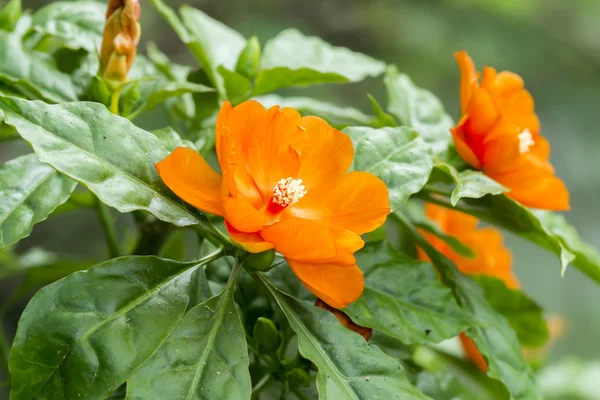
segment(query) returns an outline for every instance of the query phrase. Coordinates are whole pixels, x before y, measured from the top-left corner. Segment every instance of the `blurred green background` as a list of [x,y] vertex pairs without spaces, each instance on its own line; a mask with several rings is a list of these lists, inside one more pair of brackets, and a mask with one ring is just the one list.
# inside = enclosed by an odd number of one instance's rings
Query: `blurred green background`
[[[306,34],[317,35],[336,45],[346,46],[393,64],[413,78],[414,82],[439,96],[452,116],[458,118],[458,71],[453,58],[453,51],[466,49],[481,68],[484,64],[513,71],[521,75],[535,98],[537,111],[542,121],[542,132],[552,143],[552,161],[559,177],[565,180],[572,196],[572,210],[566,216],[586,240],[596,247],[600,247],[600,164],[597,154],[600,150],[600,130],[598,122],[600,107],[600,0],[303,0],[187,0],[187,4],[197,7],[248,36],[257,35],[262,43],[286,27],[296,27]],[[572,268],[561,280],[559,264],[555,257],[520,239],[507,234],[507,241],[513,252],[516,272],[526,291],[551,313],[563,315],[567,321],[567,333],[550,352],[553,361],[572,354],[584,359],[600,359],[600,316],[596,308],[600,301],[600,288]],[[71,250],[75,244],[78,254],[100,259],[106,255],[101,232],[94,213],[76,217],[70,216],[58,217],[36,226],[34,234],[20,245],[20,249],[41,246],[59,251]],[[360,84],[345,86],[329,85],[315,88],[287,91],[283,94],[315,95],[320,98],[370,111],[366,93],[372,93],[380,102],[385,103],[384,87],[380,79],[372,79]],[[147,3],[142,0],[142,53],[147,41],[152,41],[177,62],[195,64],[187,49]],[[147,127],[161,127],[164,122],[156,112],[137,121]],[[51,2],[47,0],[24,0],[24,8],[36,9]],[[22,147],[0,153],[1,161],[12,158],[26,149]],[[168,4],[176,9],[183,1],[169,0]],[[11,323],[16,323],[17,309]]]

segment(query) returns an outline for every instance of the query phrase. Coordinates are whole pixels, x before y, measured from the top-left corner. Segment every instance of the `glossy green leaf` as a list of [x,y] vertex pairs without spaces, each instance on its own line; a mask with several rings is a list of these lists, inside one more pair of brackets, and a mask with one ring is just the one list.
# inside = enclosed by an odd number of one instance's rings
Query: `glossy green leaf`
[[192,308],[185,316],[177,328],[148,362],[129,379],[127,389],[127,400],[164,399],[237,399],[250,399],[251,391],[250,375],[248,369],[249,363],[245,332],[233,298],[234,287],[240,268],[236,267],[224,292]]
[[[511,231],[535,243],[559,256],[561,264],[561,273],[564,274],[568,265],[572,263],[577,268],[600,284],[600,254],[582,239],[572,226],[567,223],[563,216],[545,211],[532,211],[503,195],[493,196],[487,195],[480,199],[474,200],[465,198],[458,202],[457,209],[461,211],[475,216],[483,220]],[[427,201],[445,206],[452,207],[448,198],[423,194],[419,196]]]
[[100,47],[102,34],[105,22],[106,8],[106,4],[96,1],[81,0],[73,2],[61,1],[54,2],[40,9],[34,14],[32,24],[34,30],[39,33],[45,35],[50,35],[58,39],[66,46],[72,49],[84,49],[90,52],[96,52]]
[[431,92],[415,86],[408,76],[399,73],[395,66],[389,66],[386,72],[384,82],[386,86],[388,99],[388,111],[399,120],[401,125],[410,126],[420,134],[432,147],[435,154],[443,155],[452,141],[450,130],[454,125],[452,118],[446,113],[442,104]]
[[0,30],[0,83],[5,83],[29,98],[36,99],[43,99],[53,102],[76,100],[75,88],[69,76],[59,71],[53,59],[45,54],[28,49],[22,42],[23,33],[18,31],[12,32]]
[[331,125],[338,128],[343,128],[347,126],[358,126],[362,125],[369,126],[375,124],[376,117],[365,114],[361,111],[350,107],[344,107],[307,97],[283,97],[276,95],[265,95],[254,98],[267,108],[277,105],[284,107],[290,107],[298,110],[301,115],[306,116],[312,115],[320,117],[324,119]]
[[535,400],[543,398],[536,384],[535,377],[530,365],[524,360],[519,341],[508,320],[488,303],[482,290],[473,279],[461,273],[456,267],[453,262],[440,253],[420,235],[405,216],[395,213],[396,220],[404,226],[416,242],[427,254],[437,268],[443,280],[452,290],[458,302],[463,309],[471,313],[480,322],[480,326],[467,329],[466,333],[475,343],[478,349],[486,359],[488,366],[487,376],[502,382],[507,388],[511,395],[511,399]]
[[181,201],[173,197],[160,181],[154,165],[168,155],[169,151],[156,136],[137,127],[127,120],[111,113],[101,104],[85,102],[50,105],[40,102],[0,97],[0,109],[4,110],[6,123],[16,128],[20,135],[32,145],[39,158],[63,173],[84,184],[105,203],[123,212],[145,210],[162,220],[180,226],[195,224],[198,220]]
[[0,30],[7,30],[9,31],[13,29],[17,21],[21,15],[22,9],[22,4],[21,0],[9,0],[0,7]]
[[30,234],[35,224],[46,219],[55,208],[67,201],[70,195],[76,186],[76,182],[61,174],[51,167],[38,161],[35,155],[29,154],[15,159],[6,163],[0,167],[0,248],[3,248],[22,239]]
[[461,198],[471,198],[478,199],[488,194],[497,195],[509,191],[509,189],[503,186],[491,178],[479,171],[469,170],[458,172],[452,165],[444,163],[438,163],[435,167],[429,182],[434,183],[438,181],[455,185],[450,198],[453,206],[456,205]]
[[298,336],[298,343],[300,354],[314,363],[318,367],[317,384],[320,400],[393,398],[400,398],[404,400],[419,399],[430,399],[410,384],[400,363],[384,353],[376,346],[370,345],[359,335],[347,329],[329,312],[294,298],[278,290],[261,274],[257,274],[268,289],[286,316],[292,328]]
[[457,238],[443,232],[438,223],[427,218],[422,205],[409,201],[402,209],[402,211],[411,221],[416,227],[422,230],[434,235],[446,243],[455,252],[463,257],[474,258],[476,255],[473,250],[464,244]]
[[430,146],[419,137],[417,133],[407,127],[387,128],[377,129],[361,127],[351,127],[344,130],[353,140],[355,153],[354,162],[354,169],[371,172],[376,175],[385,182],[389,190],[391,209],[395,210],[401,205],[413,194],[421,190],[427,181],[433,166],[433,160]]
[[265,44],[259,72],[255,82],[254,93],[256,95],[267,93],[283,87],[312,85],[316,84],[356,82],[371,76],[377,76],[384,72],[385,64],[366,55],[352,51],[346,48],[333,46],[316,37],[305,36],[296,29],[287,29]]
[[194,145],[189,141],[181,138],[181,137],[174,129],[170,127],[166,127],[152,132],[162,143],[169,152],[173,151],[178,147],[186,147],[194,150]]
[[521,290],[510,290],[501,280],[486,276],[475,276],[474,279],[483,290],[486,299],[496,311],[506,317],[515,332],[521,344],[525,347],[539,347],[543,345],[547,342],[549,336],[547,324],[544,317],[543,309],[534,301]]
[[221,94],[224,94],[222,78],[218,72],[218,68],[222,66],[231,71],[235,70],[235,67],[239,56],[245,45],[246,41],[242,35],[199,10],[188,6],[183,6],[180,11],[183,23],[188,30],[190,39],[197,44],[197,50],[191,49],[194,55],[206,72],[210,80],[215,86]]
[[164,102],[168,99],[181,96],[186,94],[199,93],[213,92],[213,89],[206,86],[189,82],[165,82],[156,86],[156,90],[152,91],[146,98],[141,101],[129,115],[125,115],[130,119],[133,119],[141,113],[152,109],[158,105]]
[[444,286],[433,266],[429,263],[417,261],[392,249],[388,242],[368,243],[357,255],[357,264],[365,273],[365,289],[360,298],[343,310],[356,323],[385,333],[398,339],[405,344],[424,343],[437,343],[456,336],[467,328],[477,324],[476,320],[458,306],[450,289]]
[[10,368],[13,379],[11,398],[15,400],[40,398],[63,399],[104,399],[124,382],[155,353],[181,321],[188,305],[191,276],[195,270],[213,257],[192,263],[180,263],[153,257],[127,257],[115,259],[96,266],[87,271],[77,272],[43,289],[32,299],[21,317],[11,353]]

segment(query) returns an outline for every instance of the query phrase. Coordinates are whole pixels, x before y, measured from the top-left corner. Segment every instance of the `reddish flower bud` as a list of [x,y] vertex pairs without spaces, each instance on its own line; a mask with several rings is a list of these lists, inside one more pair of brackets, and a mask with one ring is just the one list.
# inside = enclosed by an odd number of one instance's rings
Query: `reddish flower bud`
[[140,12],[139,0],[110,0],[108,6],[106,17],[106,22],[100,54],[100,75],[109,82],[122,83],[127,80],[127,75],[133,63],[136,53],[141,33],[141,29],[139,24]]

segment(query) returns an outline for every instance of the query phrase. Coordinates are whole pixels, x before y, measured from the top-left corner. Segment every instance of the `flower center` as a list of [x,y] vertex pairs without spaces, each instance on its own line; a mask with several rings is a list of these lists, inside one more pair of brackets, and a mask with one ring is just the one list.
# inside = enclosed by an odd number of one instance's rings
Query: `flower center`
[[297,203],[307,192],[304,185],[302,185],[302,179],[295,179],[288,177],[288,178],[279,180],[273,190],[272,203],[285,207]]
[[524,154],[528,152],[531,146],[535,144],[532,134],[529,129],[525,129],[518,135],[519,141],[519,150],[520,154]]

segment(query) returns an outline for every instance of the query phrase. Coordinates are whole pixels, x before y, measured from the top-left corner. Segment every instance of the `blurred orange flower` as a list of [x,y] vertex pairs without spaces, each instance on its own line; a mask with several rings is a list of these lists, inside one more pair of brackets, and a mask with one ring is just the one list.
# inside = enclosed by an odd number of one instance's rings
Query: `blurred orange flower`
[[506,71],[498,73],[492,67],[484,67],[480,82],[478,73],[472,60],[464,50],[455,54],[461,72],[460,95],[462,118],[452,132],[457,151],[465,161],[511,190],[507,195],[527,206],[552,210],[569,210],[569,194],[563,182],[554,175],[554,170],[549,161],[550,147],[548,142],[540,133],[540,124],[534,109],[534,101],[530,93],[525,89],[523,79],[516,74]]
[[[512,270],[512,259],[510,251],[504,246],[501,232],[493,228],[477,228],[478,219],[469,215],[432,204],[426,203],[425,210],[427,217],[438,224],[443,232],[455,237],[475,253],[475,258],[468,258],[457,253],[445,242],[434,235],[426,232],[421,232],[432,245],[439,251],[454,262],[460,271],[469,275],[485,275],[494,277],[503,281],[509,289],[515,289],[519,287],[519,283]],[[480,370],[487,371],[487,363],[471,339],[467,337],[465,333],[461,333],[459,337],[466,355]],[[430,261],[425,253],[419,248],[419,259]]]
[[359,235],[373,230],[382,225],[390,211],[388,193],[385,183],[370,173],[357,171],[347,172],[352,163],[354,154],[352,142],[347,135],[333,128],[318,117],[302,117],[295,109],[274,107],[267,110],[257,101],[248,101],[233,108],[229,102],[223,104],[216,123],[216,150],[222,176],[215,172],[197,152],[186,148],[179,148],[155,166],[166,185],[185,201],[198,208],[225,218],[227,229],[233,241],[246,250],[253,253],[274,249],[284,255],[292,270],[310,291],[333,307],[342,308],[359,297],[364,287],[364,279],[353,254],[365,244]]

